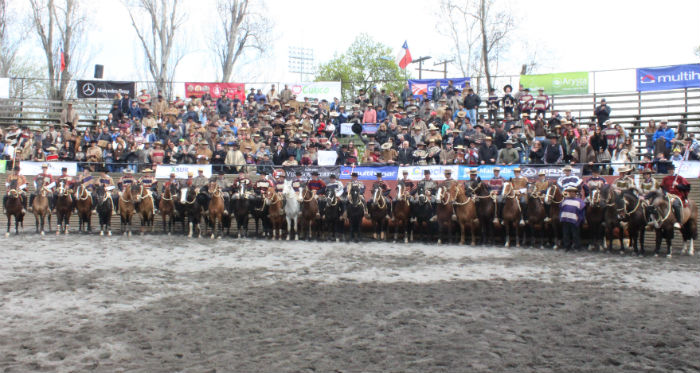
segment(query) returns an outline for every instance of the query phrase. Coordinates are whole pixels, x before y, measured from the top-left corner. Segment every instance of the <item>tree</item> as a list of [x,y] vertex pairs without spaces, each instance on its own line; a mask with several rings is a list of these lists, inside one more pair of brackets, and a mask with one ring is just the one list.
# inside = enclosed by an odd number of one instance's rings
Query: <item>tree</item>
[[177,48],[176,43],[179,28],[184,24],[185,17],[178,13],[180,0],[135,0],[130,2],[124,0],[129,14],[131,22],[143,49],[146,64],[150,74],[155,82],[155,88],[167,97],[172,97],[172,84],[176,68],[182,58],[185,54],[184,50]]
[[[78,0],[30,0],[31,10],[31,17],[34,29],[38,35],[46,60],[48,83],[48,92],[49,98],[57,100],[64,100],[67,96],[69,85],[78,65],[73,58],[84,45],[84,26],[88,20],[85,13],[81,11]],[[63,53],[63,59],[61,63],[61,53]],[[61,64],[65,65],[62,71]]]
[[221,71],[221,82],[229,82],[231,78],[235,64],[244,53],[249,50],[262,54],[266,51],[270,41],[270,31],[272,27],[272,23],[265,15],[264,3],[259,2],[256,10],[248,0],[218,0],[217,7],[221,22],[216,23],[217,37],[212,38],[213,47],[222,70]]
[[507,47],[509,34],[514,27],[514,21],[510,11],[495,0],[441,0],[439,15],[441,20],[439,29],[452,40],[456,59],[464,76],[477,76],[477,90],[481,89],[480,78],[484,75],[488,89],[493,87],[493,76],[497,71],[501,55]]
[[341,81],[343,100],[349,100],[357,95],[360,90],[368,91],[372,86],[376,85],[386,89],[387,93],[393,92],[398,95],[403,88],[406,77],[394,59],[391,48],[376,41],[366,34],[359,34],[346,52],[319,66],[315,81]]
[[700,57],[700,46],[698,46],[695,50],[695,52],[696,56]]
[[0,0],[0,77],[8,77],[11,70],[16,64],[17,54],[21,45],[23,33],[19,24],[18,24],[16,15],[11,10],[7,0]]

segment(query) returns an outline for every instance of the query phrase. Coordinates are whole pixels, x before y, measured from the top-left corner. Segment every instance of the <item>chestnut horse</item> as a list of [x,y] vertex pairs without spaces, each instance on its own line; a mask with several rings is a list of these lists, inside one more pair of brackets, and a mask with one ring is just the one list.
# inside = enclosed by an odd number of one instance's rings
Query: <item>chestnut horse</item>
[[439,246],[442,242],[443,233],[446,229],[448,233],[446,242],[450,242],[452,238],[452,233],[453,223],[452,219],[453,213],[454,189],[452,188],[448,189],[444,184],[438,188],[436,199],[437,203],[436,210],[438,234],[438,238],[437,242]]
[[522,213],[519,204],[519,198],[514,189],[512,183],[506,181],[503,185],[502,195],[504,200],[503,205],[502,219],[506,235],[504,247],[509,247],[511,238],[510,236],[512,227],[515,229],[515,235],[516,247],[520,247],[519,234],[519,223]]
[[35,195],[32,205],[32,211],[35,217],[36,227],[36,232],[43,236],[45,233],[44,227],[46,218],[48,218],[48,229],[50,232],[51,222],[51,215],[49,199],[50,190],[46,186],[44,181]]
[[545,219],[549,224],[553,249],[556,250],[560,247],[561,226],[559,217],[561,204],[563,202],[564,198],[561,188],[555,183],[551,183],[546,191],[544,200],[549,219]]
[[175,205],[174,196],[177,196],[178,192],[178,186],[174,183],[170,183],[166,188],[165,186],[163,193],[159,202],[159,210],[161,215],[163,227],[163,231],[170,235],[172,234],[173,230],[175,211]]
[[223,217],[225,208],[225,204],[223,195],[217,183],[214,191],[209,191],[211,195],[211,199],[209,203],[208,215],[209,219],[212,229],[211,239],[216,238],[216,234],[217,222],[220,228],[219,237],[223,236]]
[[154,224],[155,206],[154,199],[149,189],[140,184],[139,187],[138,195],[136,199],[138,204],[138,213],[141,218],[141,226],[140,230],[142,236],[145,230],[150,226],[152,234],[154,228]]
[[64,234],[69,234],[69,223],[74,204],[71,192],[66,186],[64,181],[60,181],[57,186],[57,190],[56,191],[57,197],[55,205],[55,210],[57,217],[57,230],[56,235],[59,235],[63,230]]
[[388,220],[389,204],[387,198],[382,193],[382,189],[376,187],[372,192],[373,195],[372,200],[372,204],[369,206],[368,211],[372,224],[373,230],[373,238],[382,240],[386,239],[386,231],[388,227]]
[[399,229],[402,229],[404,233],[404,243],[408,243],[410,238],[409,233],[411,230],[410,217],[411,208],[409,199],[410,193],[403,185],[399,184],[397,187],[396,201],[394,207],[394,242],[397,242]]
[[604,223],[605,205],[601,197],[601,191],[599,187],[590,188],[589,195],[586,199],[587,200],[586,211],[586,219],[592,242],[589,245],[589,250],[603,250],[604,244],[604,237],[605,231],[603,223]]
[[139,187],[134,182],[130,185],[125,185],[124,190],[121,195],[118,202],[118,208],[121,220],[120,228],[124,236],[131,236],[132,232],[132,220],[135,213],[135,196],[138,195]]
[[87,224],[87,232],[91,232],[91,221],[92,207],[94,202],[93,199],[92,194],[82,182],[78,187],[75,195],[76,201],[75,203],[79,221],[79,232],[83,234],[83,226]]
[[528,224],[530,230],[531,246],[536,248],[538,235],[540,240],[539,248],[541,249],[544,247],[545,235],[545,218],[547,218],[544,201],[545,196],[533,187],[535,186],[531,186],[531,190],[529,191],[527,200]]
[[284,201],[283,197],[278,193],[276,192],[274,187],[269,187],[265,197],[265,202],[269,207],[269,217],[272,230],[271,238],[276,240],[281,238],[282,232],[282,228],[285,222]]
[[459,185],[455,188],[454,207],[455,213],[457,218],[457,222],[460,228],[460,245],[465,244],[465,238],[467,227],[470,231],[471,245],[476,245],[476,230],[479,225],[479,221],[477,215],[475,200],[472,195],[467,196],[467,194],[463,186]]
[[304,187],[301,194],[301,216],[300,231],[303,233],[306,229],[306,239],[310,240],[313,239],[313,230],[319,217],[320,217],[319,212],[318,202],[315,197],[315,194],[308,187]]

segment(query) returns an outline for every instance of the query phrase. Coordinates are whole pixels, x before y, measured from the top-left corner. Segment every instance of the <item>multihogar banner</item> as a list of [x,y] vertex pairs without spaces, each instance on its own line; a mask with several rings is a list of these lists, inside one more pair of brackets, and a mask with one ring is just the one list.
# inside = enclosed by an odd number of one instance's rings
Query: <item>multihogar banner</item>
[[424,94],[422,93],[427,93],[428,97],[432,99],[432,95],[433,91],[436,86],[436,82],[440,81],[441,88],[445,89],[448,85],[448,81],[452,81],[454,86],[461,92],[470,82],[470,78],[452,78],[450,79],[432,79],[412,80],[408,80],[409,86],[412,92],[414,98],[418,99]]
[[334,98],[341,98],[341,82],[325,81],[320,82],[305,82],[288,84],[289,88],[296,97],[296,101],[303,102],[305,97],[311,99],[326,100],[332,103]]
[[679,89],[693,87],[700,87],[700,64],[690,64],[686,65],[680,65],[656,68],[640,68],[636,69],[637,87],[637,91],[649,91]]
[[127,94],[131,97],[135,97],[135,82],[119,81],[77,80],[76,82],[77,96],[79,98],[104,98],[113,99],[117,93],[122,95]]
[[529,88],[531,93],[535,93],[539,89],[544,89],[545,94],[554,95],[581,94],[587,94],[589,87],[589,72],[568,72],[566,73],[538,74],[536,75],[521,75],[519,83],[525,88]]
[[340,170],[340,180],[347,180],[351,179],[352,172],[358,173],[358,180],[376,180],[376,173],[381,171],[383,180],[397,180],[399,168],[394,166],[376,167],[351,167],[343,166]]
[[226,92],[228,97],[232,99],[237,96],[243,103],[246,97],[245,84],[243,83],[217,83],[195,82],[187,82],[185,86],[186,97],[202,97],[205,93],[209,93],[213,99],[221,98],[226,90]]

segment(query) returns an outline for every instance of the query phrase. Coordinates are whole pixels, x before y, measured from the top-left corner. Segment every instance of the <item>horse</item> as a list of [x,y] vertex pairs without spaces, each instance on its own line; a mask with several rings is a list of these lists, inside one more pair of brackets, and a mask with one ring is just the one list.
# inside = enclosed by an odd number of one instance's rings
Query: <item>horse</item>
[[434,227],[432,227],[433,205],[429,197],[422,193],[417,196],[415,200],[411,205],[411,215],[416,219],[415,223],[416,227],[411,229],[424,233],[420,238],[424,241],[432,241],[433,237]]
[[359,239],[360,231],[362,220],[366,212],[366,206],[359,187],[352,185],[349,192],[347,204],[346,206],[347,218],[349,222],[350,232],[347,240],[353,240],[358,243]]
[[98,185],[95,190],[94,196],[96,200],[96,209],[100,226],[100,236],[103,236],[106,230],[108,236],[111,236],[111,219],[113,208],[113,202],[111,198],[110,193],[103,185]]
[[[672,210],[674,199],[681,198],[669,193],[664,194],[654,191],[647,194],[647,199],[652,201],[649,207],[649,214],[650,219],[654,224],[656,236],[655,252],[655,256],[658,256],[662,240],[666,238],[667,248],[667,258],[672,257],[671,245],[674,234],[674,230],[673,226],[676,220]],[[681,214],[681,232],[683,239],[683,248],[682,253],[688,252],[690,255],[694,255],[694,240],[697,239],[697,231],[696,227],[697,223],[698,213],[697,207],[693,201],[688,200]],[[688,240],[691,246],[688,249]]]
[[342,201],[337,196],[334,190],[328,188],[326,191],[326,200],[322,210],[322,218],[323,226],[327,228],[326,234],[331,235],[332,233],[332,238],[337,242],[341,241],[339,237],[343,231],[343,226],[341,218],[344,211]]
[[201,225],[202,207],[198,199],[198,193],[195,188],[189,187],[191,188],[184,188],[180,190],[180,200],[182,201],[183,215],[183,229],[184,227],[184,220],[186,220],[190,231],[185,231],[189,238],[190,238],[197,233],[201,239]]
[[389,205],[380,188],[375,188],[372,192],[372,204],[368,207],[368,211],[373,229],[373,238],[383,240],[386,238],[386,231],[388,227],[388,219]]
[[315,197],[313,192],[305,186],[302,191],[301,204],[301,230],[303,233],[308,227],[306,238],[309,240],[313,239],[313,228],[320,216],[318,202]]
[[282,194],[285,200],[284,210],[287,223],[287,240],[291,240],[292,227],[294,230],[295,236],[295,240],[299,240],[298,222],[301,212],[300,204],[298,199],[299,197],[297,193],[290,184],[284,186]]
[[604,215],[605,239],[606,250],[612,253],[612,246],[614,238],[614,229],[618,228],[619,232],[620,250],[620,254],[624,254],[625,250],[624,240],[624,229],[620,221],[619,211],[624,208],[624,201],[621,194],[614,190],[613,185],[606,185],[601,188],[601,197],[605,206]]
[[602,250],[601,242],[603,242],[605,230],[604,225],[605,203],[602,201],[600,188],[596,187],[590,189],[588,198],[586,198],[587,202],[585,215],[589,230],[591,234],[592,243],[589,244],[589,250]]
[[265,197],[265,202],[269,207],[269,217],[272,231],[270,237],[273,239],[280,239],[281,237],[282,226],[284,221],[284,201],[281,195],[275,191],[275,187],[269,187]]
[[159,203],[159,209],[161,216],[163,227],[163,231],[170,235],[173,231],[173,226],[175,214],[175,203],[174,196],[177,196],[178,192],[178,186],[174,183],[170,183],[164,190]]
[[153,195],[149,189],[140,184],[139,186],[140,188],[138,194],[136,198],[138,205],[137,209],[139,215],[141,219],[141,235],[143,235],[145,230],[149,227],[151,228],[151,233],[153,232],[154,228],[155,204]]
[[476,245],[476,230],[479,225],[479,222],[477,217],[476,204],[474,199],[470,194],[468,197],[465,189],[462,185],[457,185],[454,189],[454,208],[457,221],[460,228],[460,245],[465,244],[465,237],[467,229],[468,228],[470,232],[471,245]]
[[546,213],[543,194],[531,187],[531,191],[528,191],[527,201],[528,225],[530,230],[531,246],[535,247],[538,235],[540,239],[540,248],[544,248],[545,221]]
[[452,237],[453,220],[452,219],[453,213],[454,191],[451,187],[449,191],[445,185],[439,187],[436,197],[437,203],[436,211],[438,232],[438,238],[437,243],[442,244],[442,235],[446,229],[448,233],[446,241],[449,243]]
[[621,198],[622,202],[622,206],[617,207],[618,211],[618,216],[621,221],[626,221],[631,246],[633,247],[635,255],[644,255],[644,237],[647,224],[646,210],[647,202],[638,197],[632,192],[627,191],[622,193]]
[[476,200],[476,207],[478,219],[481,225],[482,232],[481,241],[482,244],[494,244],[494,228],[493,221],[496,210],[496,206],[495,195],[492,194],[488,186],[484,183],[480,181],[475,181],[468,187]]
[[266,202],[266,199],[264,195],[254,198],[250,207],[250,214],[254,221],[255,225],[255,236],[260,236],[259,231],[262,227],[262,232],[261,236],[264,237],[270,234],[269,206]]
[[554,250],[558,249],[561,242],[560,238],[561,234],[560,213],[561,203],[563,202],[564,198],[561,188],[555,183],[551,183],[546,191],[544,199],[545,206],[548,206],[548,218],[544,218],[549,224],[551,236],[550,237],[552,241],[551,243]]
[[35,217],[36,232],[43,236],[45,233],[44,227],[46,218],[48,218],[48,230],[51,231],[51,214],[49,196],[50,191],[47,187],[45,181],[39,188],[34,198],[32,205],[32,211]]
[[215,189],[211,194],[211,199],[209,203],[208,214],[209,219],[212,229],[211,239],[216,238],[216,228],[218,222],[220,229],[220,233],[219,238],[223,233],[223,219],[225,207],[225,204],[222,191],[220,189],[217,184]]
[[13,216],[15,219],[15,233],[19,235],[19,228],[21,227],[23,232],[23,220],[24,216],[22,198],[21,192],[18,188],[16,180],[12,180],[8,188],[7,196],[8,196],[5,206],[5,212],[7,219],[7,231],[5,235],[7,238],[10,234],[11,220]]
[[515,235],[516,247],[520,247],[519,232],[519,223],[522,213],[519,204],[519,198],[516,194],[511,182],[505,182],[503,185],[502,195],[504,199],[504,203],[502,215],[503,224],[505,229],[506,237],[504,247],[510,247],[510,236],[511,228],[515,228]]
[[69,224],[70,218],[73,208],[73,199],[70,192],[66,186],[64,181],[60,181],[56,191],[57,197],[55,205],[55,210],[57,217],[57,228],[56,235],[59,235],[63,231],[67,235],[69,232]]
[[135,213],[135,196],[138,194],[139,188],[137,184],[133,183],[130,185],[125,185],[124,190],[121,195],[118,202],[118,208],[120,216],[120,230],[122,231],[124,236],[131,236],[132,232],[132,220]]
[[92,207],[94,203],[92,194],[82,182],[77,188],[75,198],[76,198],[75,203],[79,221],[79,232],[83,234],[83,226],[87,224],[87,232],[91,232],[91,223]]
[[250,203],[249,194],[246,190],[244,184],[240,183],[239,186],[238,198],[232,198],[230,202],[231,206],[230,211],[233,211],[237,224],[238,238],[244,237],[248,238],[248,227],[250,207]]
[[397,187],[396,201],[394,207],[394,243],[397,242],[399,229],[403,229],[404,235],[404,243],[409,243],[409,233],[411,225],[410,223],[411,207],[409,199],[409,193],[403,185],[399,184]]

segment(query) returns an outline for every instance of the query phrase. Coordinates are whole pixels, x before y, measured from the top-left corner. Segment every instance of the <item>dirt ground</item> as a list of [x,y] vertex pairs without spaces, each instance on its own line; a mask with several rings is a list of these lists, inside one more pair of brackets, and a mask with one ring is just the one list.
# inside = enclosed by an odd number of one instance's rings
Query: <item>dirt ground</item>
[[100,238],[95,236],[40,237],[30,235],[3,239],[0,258],[0,372],[451,372],[700,372],[700,261],[699,257],[643,258],[597,253],[567,253],[542,250],[375,243],[352,244],[191,239],[161,236]]

